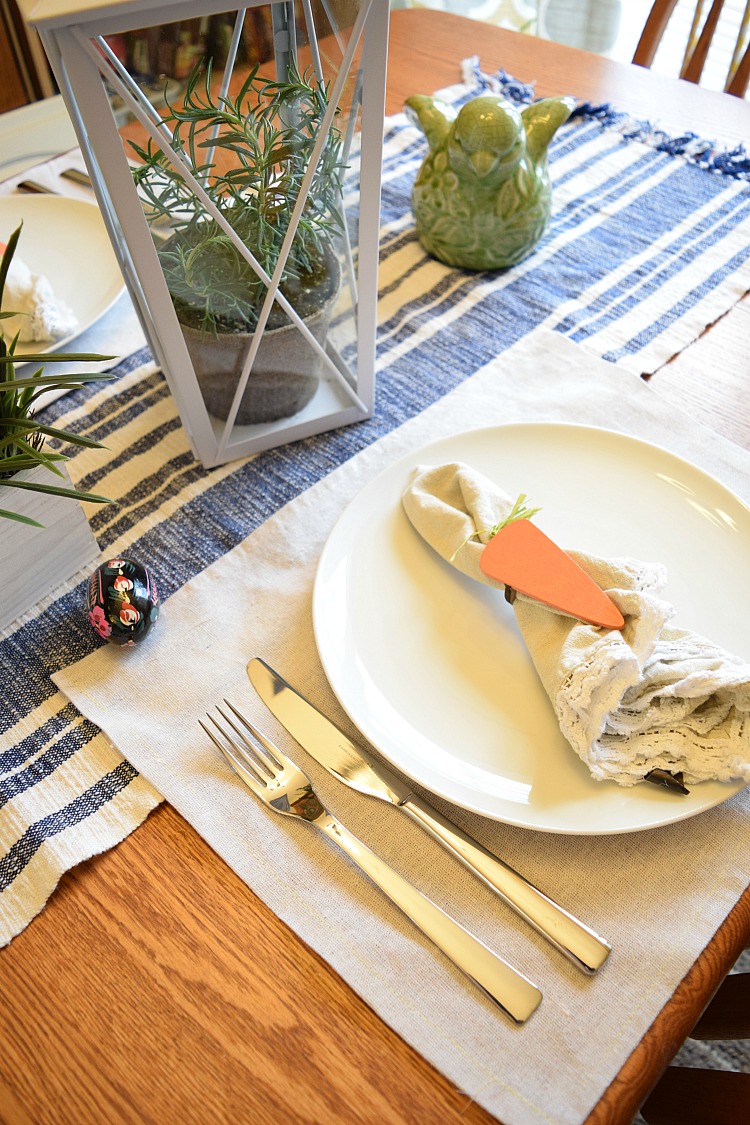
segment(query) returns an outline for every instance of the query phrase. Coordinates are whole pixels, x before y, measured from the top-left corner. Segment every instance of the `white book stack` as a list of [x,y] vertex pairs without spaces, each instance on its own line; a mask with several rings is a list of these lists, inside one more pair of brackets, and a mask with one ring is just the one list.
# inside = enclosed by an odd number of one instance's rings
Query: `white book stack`
[[[30,517],[44,525],[39,529],[8,519],[0,519],[0,630],[6,629],[27,611],[45,599],[98,557],[99,548],[81,503],[73,499],[22,489],[2,489],[2,506]],[[19,474],[19,479],[72,487],[63,466],[64,481],[43,466]]]

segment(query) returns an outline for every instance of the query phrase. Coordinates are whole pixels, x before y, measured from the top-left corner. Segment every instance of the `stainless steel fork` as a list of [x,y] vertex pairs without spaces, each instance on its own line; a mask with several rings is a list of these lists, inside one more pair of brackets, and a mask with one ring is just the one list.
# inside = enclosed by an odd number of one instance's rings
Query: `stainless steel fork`
[[507,963],[384,862],[344,827],[320,802],[307,775],[225,699],[232,716],[217,708],[223,722],[208,714],[215,731],[201,722],[202,728],[251,791],[275,812],[302,819],[321,831],[337,844],[416,925],[439,948],[518,1024],[526,1021],[541,1002],[542,994],[533,983]]

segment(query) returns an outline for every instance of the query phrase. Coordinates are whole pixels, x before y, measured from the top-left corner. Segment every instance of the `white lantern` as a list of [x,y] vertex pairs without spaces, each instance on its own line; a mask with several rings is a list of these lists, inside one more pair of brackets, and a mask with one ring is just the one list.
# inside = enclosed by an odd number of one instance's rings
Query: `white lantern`
[[130,293],[154,355],[169,384],[196,456],[208,467],[368,417],[373,410],[381,163],[389,0],[281,0],[271,3],[252,2],[228,13],[221,0],[186,0],[154,4],[152,0],[42,0],[32,13],[76,130],[92,182]]

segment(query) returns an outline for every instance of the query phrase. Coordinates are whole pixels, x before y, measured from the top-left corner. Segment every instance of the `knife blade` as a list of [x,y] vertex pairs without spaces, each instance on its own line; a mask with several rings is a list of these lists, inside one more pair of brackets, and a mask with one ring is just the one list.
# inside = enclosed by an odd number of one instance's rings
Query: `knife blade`
[[400,808],[443,845],[533,927],[585,973],[592,974],[602,966],[611,952],[611,946],[594,931],[568,912],[417,795],[406,782],[361,746],[353,741],[261,658],[255,657],[247,664],[247,674],[259,696],[284,727],[315,760],[346,785],[362,793],[388,802]]

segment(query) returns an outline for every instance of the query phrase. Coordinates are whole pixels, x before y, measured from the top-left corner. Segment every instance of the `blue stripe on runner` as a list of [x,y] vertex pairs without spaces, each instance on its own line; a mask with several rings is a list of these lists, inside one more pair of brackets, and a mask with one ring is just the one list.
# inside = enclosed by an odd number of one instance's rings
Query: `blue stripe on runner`
[[0,754],[0,772],[6,773],[21,767],[31,759],[40,745],[45,743],[66,729],[75,720],[80,719],[80,714],[72,704],[67,703],[31,735],[24,737],[15,745]]
[[634,201],[641,201],[653,187],[652,180],[658,183],[658,178],[664,169],[664,161],[658,154],[649,151],[642,154],[639,160],[624,169],[616,171],[606,180],[587,191],[579,188],[566,206],[553,212],[550,229],[555,232],[580,226],[583,220],[593,217],[602,212],[614,214],[623,207],[623,196],[631,193],[634,187],[642,188]]
[[[673,243],[671,254],[660,254],[657,260],[661,267],[658,274],[642,276],[640,268],[628,278],[630,285],[624,295],[609,291],[611,303],[607,309],[569,334],[573,340],[581,341],[589,338],[640,305],[665,282],[691,267],[695,259],[716,243],[718,234],[726,233],[750,215],[750,200],[734,200],[728,209],[727,221],[715,228],[708,219]],[[681,298],[676,306],[647,327],[649,341],[654,338],[653,328],[657,324],[661,325],[660,332],[666,330],[677,318],[703,298],[733,270],[742,265],[746,256],[742,253],[731,260],[733,264],[728,270],[726,265],[692,288],[689,298]],[[635,343],[637,338],[645,340],[645,336],[633,337],[624,354],[637,352],[644,345]],[[643,271],[649,267],[644,262]],[[695,234],[703,235],[696,239]]]
[[[77,712],[68,716],[67,729],[47,747],[45,751],[32,759],[27,766],[0,780],[0,808],[17,796],[49,777],[54,771],[70,759],[99,733],[98,728],[88,720],[81,720]],[[52,724],[46,723],[39,731],[34,741],[38,743],[44,741],[47,736],[46,732]],[[18,752],[29,745],[30,739],[26,738],[18,747]]]
[[676,319],[683,315],[700,300],[723,279],[750,259],[750,243],[702,283],[687,294],[670,310],[630,339],[623,347],[607,353],[602,357],[611,362],[615,362],[623,357],[639,350],[649,343]]
[[[607,193],[607,198],[617,199],[617,195],[610,195],[624,179],[637,179],[643,169],[655,165],[664,165],[670,163],[653,150],[643,150],[636,159],[627,165],[612,172],[608,178],[586,191],[585,186],[590,180],[590,173],[603,163],[608,162],[613,154],[624,147],[624,142],[619,138],[611,138],[597,139],[598,143],[592,152],[582,160],[579,152],[577,163],[566,172],[557,172],[553,177],[554,187],[564,186],[580,178],[581,184],[576,193],[576,202],[586,199],[596,199],[602,192]],[[553,173],[559,156],[559,148],[552,147],[549,163]]]
[[134,490],[120,498],[113,517],[108,508],[102,507],[89,520],[96,535],[108,544],[125,535],[139,522],[182,491],[190,483],[200,480],[207,474],[190,452],[186,451],[163,466],[159,473],[140,483]]
[[[86,488],[92,488],[102,479],[128,462],[134,457],[142,454],[157,444],[170,434],[181,428],[180,416],[172,416],[146,433],[141,435],[138,439],[120,451],[118,455],[110,460],[106,464],[94,469],[83,478],[82,486]],[[122,415],[118,416],[118,426],[145,412],[144,410],[139,410],[125,419]],[[147,481],[141,481],[139,487],[143,488],[147,485]],[[101,436],[106,442],[106,431]],[[168,396],[160,394],[159,398]]]
[[[89,406],[84,416],[65,424],[75,432],[88,433],[89,429],[104,424],[114,415],[119,414],[123,406],[132,401],[146,397],[156,385],[163,385],[163,376],[159,371],[150,376],[144,377],[128,388],[117,388],[116,393],[101,400],[97,406]],[[88,384],[57,399],[45,407],[45,420],[57,422],[63,415],[74,412],[103,389],[97,384]],[[138,363],[130,363],[130,359],[115,367],[111,371],[116,381],[153,360],[149,349],[137,353]],[[73,446],[70,451],[72,456],[77,450]]]
[[[425,323],[426,316],[432,319],[457,306],[476,285],[477,276],[492,278],[492,272],[488,271],[481,275],[462,270],[450,270],[442,274],[438,283],[404,306],[392,317],[379,326],[378,360],[382,361],[390,349],[400,344]],[[560,235],[571,231],[581,225],[604,205],[614,203],[631,182],[639,180],[647,169],[655,170],[659,157],[657,153],[646,153],[627,173],[612,176],[603,184],[587,193],[580,193],[573,204],[559,212],[553,220],[542,244],[547,245]],[[607,248],[612,257],[605,258],[599,255],[599,263],[607,272],[633,255],[632,231],[628,237],[623,237],[617,247],[611,241]],[[421,255],[409,270],[405,271],[382,291],[381,296],[396,289],[428,262],[426,255]],[[549,269],[549,262],[537,268],[534,258],[511,271],[496,271],[497,278],[527,276],[527,271],[534,268]],[[413,229],[408,229],[399,241],[398,248],[417,239]],[[574,256],[570,241],[563,251]],[[414,310],[423,309],[422,317],[414,315]],[[554,304],[550,303],[546,312],[554,311]],[[630,206],[637,206],[641,195]],[[461,276],[466,280],[460,284],[456,283]],[[599,238],[600,230],[593,236]]]
[[[598,125],[574,120],[569,120],[554,137],[549,152],[548,159],[551,167],[574,153],[582,155],[589,146],[599,149],[606,147],[608,153],[624,146],[622,138],[615,134],[605,134]],[[585,164],[587,160],[582,160],[579,165]]]
[[140,395],[130,395],[125,402],[119,402],[115,411],[102,412],[97,418],[97,412],[90,418],[85,433],[97,440],[106,440],[106,435],[114,429],[120,430],[148,411],[159,401],[169,397],[169,392],[160,371],[159,377],[151,376],[147,381],[148,385]]
[[[155,372],[124,392],[122,399],[115,403],[115,409],[111,409],[112,401],[107,399],[106,407],[102,404],[83,420],[85,427],[81,432],[97,440],[102,440],[115,428],[119,429],[124,423],[131,421],[149,410],[161,400],[168,398],[170,393],[161,371],[157,370]],[[140,392],[130,394],[130,390]]]
[[63,808],[29,826],[25,833],[0,859],[0,892],[6,890],[17,876],[30,861],[45,841],[68,828],[80,823],[99,810],[137,777],[137,772],[124,759],[118,767],[103,777],[94,785]]
[[124,358],[112,369],[119,375],[124,375],[136,370],[152,359],[149,347],[145,347]]
[[609,322],[599,315],[604,310],[625,300],[629,301],[628,308],[637,302],[634,293],[647,282],[647,278],[651,274],[651,289],[656,289],[663,278],[670,276],[669,271],[661,268],[667,265],[678,270],[686,263],[680,258],[674,259],[673,255],[682,255],[693,244],[702,247],[703,243],[695,242],[708,231],[709,238],[716,238],[715,227],[718,219],[731,218],[731,223],[720,226],[720,233],[724,234],[746,216],[750,201],[740,196],[734,196],[725,201],[722,207],[706,215],[692,227],[684,231],[670,243],[665,243],[651,259],[642,261],[629,273],[605,290],[586,307],[571,312],[557,325],[557,330],[568,334],[584,320],[603,325]]
[[[0,683],[11,685],[23,685],[23,691],[11,690],[6,694],[0,714],[0,735],[10,730],[36,707],[58,692],[50,678],[53,673],[84,656],[95,647],[85,631],[93,632],[87,622],[84,630],[85,582],[54,602],[41,614],[20,626],[0,644]],[[30,755],[41,746],[43,741],[41,736],[34,735],[24,743]],[[10,747],[4,754],[12,752]]]

